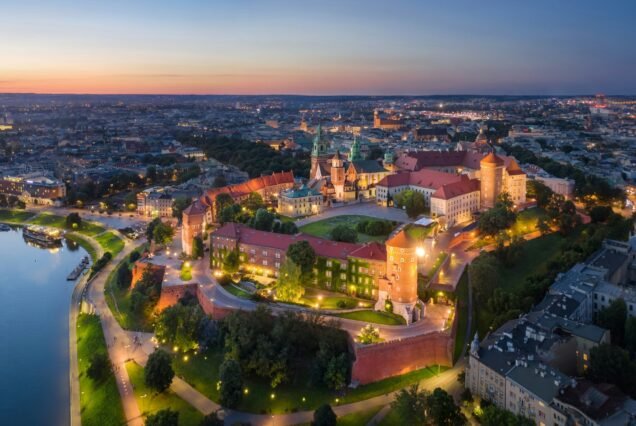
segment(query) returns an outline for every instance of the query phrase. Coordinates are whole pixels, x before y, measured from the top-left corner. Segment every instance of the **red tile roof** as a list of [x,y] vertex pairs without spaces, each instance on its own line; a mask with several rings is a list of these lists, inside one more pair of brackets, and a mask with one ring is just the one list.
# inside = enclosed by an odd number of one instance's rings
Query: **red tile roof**
[[282,234],[256,230],[242,224],[228,223],[223,226],[212,233],[212,237],[221,237],[235,239],[242,243],[260,247],[277,249],[282,251],[286,251],[289,245],[299,241],[308,241],[318,256],[345,260],[350,253],[362,247],[358,244],[336,242],[300,233],[293,235]]
[[388,246],[402,248],[411,248],[415,245],[415,241],[411,238],[408,235],[404,230],[400,230],[400,231],[387,241],[386,243]]
[[433,198],[448,200],[461,195],[480,190],[480,181],[477,179],[463,179],[460,181],[454,182],[443,186],[436,190],[432,195]]
[[461,180],[463,176],[429,169],[424,169],[414,172],[404,172],[386,176],[376,185],[379,186],[392,187],[410,185],[419,187],[436,189],[444,185]]
[[211,205],[214,201],[217,195],[224,193],[228,194],[233,198],[239,198],[252,192],[256,192],[264,189],[267,187],[285,184],[294,184],[294,178],[292,170],[287,172],[275,172],[271,175],[262,176],[247,181],[243,183],[208,190],[201,198],[202,202],[207,205]]
[[[420,170],[424,168],[439,167],[466,167],[475,170],[480,169],[480,163],[482,159],[492,159],[492,156],[503,161],[507,168],[514,167],[512,163],[517,164],[513,157],[503,156],[498,156],[492,153],[485,156],[481,153],[472,151],[419,151],[417,152],[407,152],[398,156],[395,163],[399,169],[414,171]],[[520,174],[515,171],[511,174]]]
[[377,242],[370,242],[351,252],[349,256],[358,258],[385,262],[387,258],[385,245]]
[[503,165],[504,163],[503,159],[491,152],[481,160],[482,163],[495,164],[499,165]]

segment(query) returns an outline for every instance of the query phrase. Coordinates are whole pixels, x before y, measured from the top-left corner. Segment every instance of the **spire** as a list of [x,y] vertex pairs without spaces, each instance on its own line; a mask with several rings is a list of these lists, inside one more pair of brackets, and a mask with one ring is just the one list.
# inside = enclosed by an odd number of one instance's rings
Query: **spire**
[[321,141],[321,126],[322,125],[318,124],[315,135],[313,141],[312,151],[311,156],[313,157],[317,157],[321,155],[321,151],[320,147]]
[[355,134],[354,139],[351,148],[349,157],[349,161],[354,161],[361,160],[360,148],[360,144]]

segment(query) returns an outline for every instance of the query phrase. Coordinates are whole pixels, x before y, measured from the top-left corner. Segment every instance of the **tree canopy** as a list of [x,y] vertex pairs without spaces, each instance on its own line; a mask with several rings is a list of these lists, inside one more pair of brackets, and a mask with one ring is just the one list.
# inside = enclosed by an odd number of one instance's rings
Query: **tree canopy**
[[148,358],[144,371],[145,379],[145,384],[159,392],[165,391],[171,384],[175,374],[172,368],[170,355],[161,349],[156,349]]
[[302,240],[289,245],[286,254],[286,256],[300,268],[303,275],[307,276],[311,274],[316,260],[316,255],[313,248],[308,241]]

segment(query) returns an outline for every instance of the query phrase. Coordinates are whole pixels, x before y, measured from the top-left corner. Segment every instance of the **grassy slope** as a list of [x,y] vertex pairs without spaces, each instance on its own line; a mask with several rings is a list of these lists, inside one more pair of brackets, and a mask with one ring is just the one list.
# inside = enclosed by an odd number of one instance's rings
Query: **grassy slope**
[[[344,215],[318,221],[313,223],[302,226],[299,230],[304,233],[324,238],[330,239],[331,230],[338,225],[344,224],[354,229],[358,223],[364,220],[380,220],[372,217],[357,215]],[[386,239],[386,235],[376,236],[372,236],[358,232],[358,242],[362,243],[370,241],[383,241]]]
[[[243,411],[258,413],[285,413],[294,410],[312,410],[325,403],[336,404],[335,400],[337,396],[335,392],[314,386],[309,383],[310,370],[309,365],[299,377],[272,390],[266,380],[244,379],[244,383],[249,392],[238,408]],[[174,357],[173,366],[176,374],[181,377],[206,396],[215,401],[219,401],[219,393],[217,389],[217,383],[219,379],[219,367],[223,359],[223,354],[219,349],[202,354],[191,355],[186,363],[181,357]],[[446,370],[438,367],[430,367],[370,384],[347,390],[347,394],[339,396],[339,403],[344,404],[363,400],[388,393],[427,378],[433,377],[437,372]],[[271,393],[275,393],[275,398],[271,399]]]
[[404,319],[400,316],[387,312],[367,310],[358,311],[339,314],[335,315],[336,317],[361,321],[372,323],[388,325],[405,325],[406,323]]
[[21,223],[26,221],[35,215],[35,213],[20,210],[16,210],[0,209],[0,222]]
[[97,261],[97,255],[96,251],[91,243],[86,239],[75,233],[68,233],[64,236],[68,239],[80,245],[83,249],[87,251],[93,262]]
[[344,416],[338,417],[337,422],[337,426],[366,426],[371,419],[379,412],[382,407],[378,406],[373,408],[350,414]]
[[110,252],[114,258],[124,247],[124,242],[114,233],[109,231],[94,237],[97,242],[101,245],[104,250]]
[[126,363],[126,368],[141,412],[144,417],[149,414],[153,414],[162,409],[168,408],[179,412],[179,426],[198,426],[202,420],[203,416],[200,412],[178,396],[169,390],[159,394],[145,385],[144,378],[144,369],[134,362],[130,361]]
[[80,393],[81,415],[82,424],[86,426],[95,425],[120,425],[126,423],[120,397],[113,373],[103,383],[96,383],[86,375],[86,370],[90,364],[91,355],[97,353],[107,353],[107,350],[99,317],[94,315],[80,314],[77,323],[78,357],[80,376]]
[[[131,289],[120,289],[117,284],[116,280],[118,267],[124,262],[128,262],[128,256],[112,271],[107,280],[105,287],[105,295],[108,306],[121,327],[127,330],[142,331],[147,331],[149,332],[153,330],[150,320],[143,315],[132,313],[130,308],[131,300]],[[141,246],[134,251],[142,252],[145,248],[145,246]]]

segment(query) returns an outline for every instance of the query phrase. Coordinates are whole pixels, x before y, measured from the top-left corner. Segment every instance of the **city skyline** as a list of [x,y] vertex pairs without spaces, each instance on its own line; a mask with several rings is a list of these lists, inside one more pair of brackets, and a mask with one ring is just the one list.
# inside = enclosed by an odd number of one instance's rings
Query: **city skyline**
[[231,5],[189,1],[178,5],[171,2],[116,2],[86,5],[81,11],[65,0],[50,3],[24,2],[6,6],[0,20],[0,37],[8,41],[0,67],[0,93],[187,94],[416,95],[452,94],[515,95],[636,94],[632,76],[636,63],[636,49],[631,42],[636,34],[629,22],[636,5],[623,1],[614,3],[614,7],[586,1],[574,4],[541,2],[525,5],[493,2],[485,6],[462,1],[442,5],[405,1],[389,4],[381,2],[328,2],[314,3],[237,1]]

